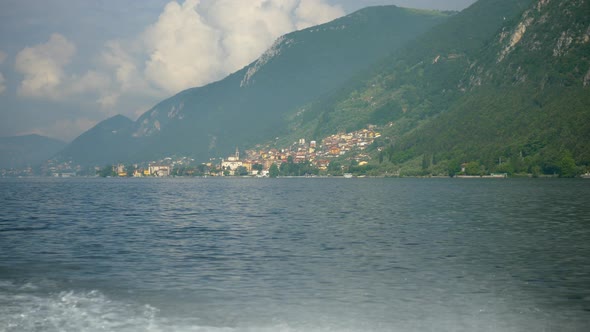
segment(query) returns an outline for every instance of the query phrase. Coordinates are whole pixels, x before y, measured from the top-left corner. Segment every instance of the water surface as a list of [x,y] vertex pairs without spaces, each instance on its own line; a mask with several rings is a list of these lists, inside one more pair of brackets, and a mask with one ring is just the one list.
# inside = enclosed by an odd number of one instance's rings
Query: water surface
[[70,179],[0,179],[0,331],[585,331],[590,330],[590,180],[393,179]]

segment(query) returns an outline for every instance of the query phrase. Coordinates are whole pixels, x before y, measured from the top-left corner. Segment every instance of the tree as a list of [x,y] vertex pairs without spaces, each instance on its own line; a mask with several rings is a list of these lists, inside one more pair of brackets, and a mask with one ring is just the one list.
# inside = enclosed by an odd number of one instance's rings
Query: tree
[[457,160],[456,159],[454,160],[449,161],[448,166],[448,172],[450,177],[454,177],[456,175],[461,172],[461,163]]
[[208,165],[204,164],[199,164],[196,170],[199,175],[202,175],[210,173],[211,169]]
[[244,176],[248,175],[248,171],[246,167],[242,166],[238,166],[234,173],[237,176]]
[[285,176],[289,174],[290,170],[289,164],[285,162],[282,162],[280,166],[278,167],[279,171],[279,174]]
[[424,154],[422,160],[422,170],[426,170],[430,168],[431,164],[432,156],[429,154]]
[[118,175],[114,172],[113,167],[112,165],[107,165],[98,171],[98,175],[101,177],[117,176],[115,175]]
[[342,175],[342,167],[340,163],[336,161],[331,161],[328,167],[328,173],[332,175],[337,176]]
[[127,175],[127,177],[132,177],[136,169],[134,165],[129,165],[125,166],[125,171]]
[[279,174],[279,169],[275,162],[270,166],[269,171],[269,176],[272,178],[276,178]]
[[475,161],[474,161],[467,163],[465,166],[465,173],[468,175],[481,175],[482,172],[481,169],[479,162]]
[[256,163],[253,166],[252,164],[252,169],[257,171],[260,172],[263,170],[264,166],[262,164]]
[[559,173],[560,177],[564,177],[569,178],[574,177],[578,174],[576,165],[574,160],[570,151],[565,151],[563,154],[561,159],[558,164],[559,166]]

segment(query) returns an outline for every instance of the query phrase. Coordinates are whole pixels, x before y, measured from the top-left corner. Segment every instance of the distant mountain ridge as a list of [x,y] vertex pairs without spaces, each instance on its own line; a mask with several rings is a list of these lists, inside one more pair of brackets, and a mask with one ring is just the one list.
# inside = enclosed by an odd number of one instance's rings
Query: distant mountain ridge
[[41,163],[50,158],[66,146],[66,143],[58,140],[34,134],[29,135],[6,137],[0,137],[0,168],[13,169],[39,166]]
[[59,158],[89,165],[110,163],[153,160],[168,155],[178,155],[191,156],[201,160],[225,155],[234,150],[236,145],[247,146],[284,134],[287,129],[286,115],[294,109],[328,93],[379,59],[399,49],[407,42],[447,19],[450,13],[404,9],[395,6],[369,7],[328,23],[288,34],[278,39],[273,46],[256,61],[224,79],[202,87],[189,89],[159,103],[133,123],[125,121],[118,123],[116,133],[101,129],[105,125],[101,123],[76,139],[59,154]]

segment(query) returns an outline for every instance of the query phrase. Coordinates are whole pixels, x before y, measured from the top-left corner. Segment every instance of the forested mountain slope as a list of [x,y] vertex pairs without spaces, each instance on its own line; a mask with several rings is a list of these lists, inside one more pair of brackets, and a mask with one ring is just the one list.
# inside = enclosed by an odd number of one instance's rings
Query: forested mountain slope
[[293,137],[307,135],[318,139],[333,132],[354,130],[370,124],[388,125],[382,138],[372,146],[375,160],[380,160],[383,168],[405,167],[409,174],[455,173],[463,163],[476,164],[481,172],[525,172],[570,175],[573,161],[580,167],[590,164],[590,69],[590,2],[586,0],[521,0],[481,0],[387,59],[359,80],[350,83],[328,98],[323,98],[301,109],[292,120]]
[[400,140],[396,149],[398,153],[410,155],[427,154],[440,154],[439,159],[451,159],[450,169],[456,171],[460,162],[476,163],[487,170],[501,172],[560,174],[564,176],[571,176],[580,171],[573,168],[573,163],[584,168],[590,163],[590,1],[583,0],[549,1],[536,1],[521,15],[507,24],[495,35],[490,44],[482,49],[482,55],[468,67],[458,85],[465,95],[454,103],[448,112]]
[[155,160],[164,156],[177,155],[189,156],[199,160],[226,155],[235,149],[235,145],[246,146],[283,134],[286,129],[285,114],[295,108],[331,91],[351,78],[354,74],[401,47],[432,27],[446,20],[450,14],[446,13],[405,9],[393,6],[367,8],[328,23],[288,34],[278,39],[273,46],[256,61],[239,71],[218,82],[184,91],[160,103],[144,114],[128,128],[120,128],[110,137],[100,134],[93,139],[86,132],[61,154],[60,158],[88,164]]

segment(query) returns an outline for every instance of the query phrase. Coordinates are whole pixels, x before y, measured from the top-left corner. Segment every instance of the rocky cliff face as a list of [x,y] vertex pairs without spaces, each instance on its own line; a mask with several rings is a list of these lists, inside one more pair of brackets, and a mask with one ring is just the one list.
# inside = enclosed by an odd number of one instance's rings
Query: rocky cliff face
[[[510,160],[511,164],[506,169],[517,172],[543,172],[547,174],[560,173],[560,164],[564,160],[574,160],[581,168],[590,165],[590,150],[585,142],[590,138],[590,10],[590,0],[537,0],[532,2],[515,18],[503,17],[501,27],[477,53],[455,69],[455,73],[463,70],[458,84],[461,94],[451,100],[448,109],[416,131],[400,139],[400,150],[427,153],[434,153],[461,160],[476,160],[490,169],[498,169],[497,159]],[[449,79],[448,89],[452,88],[453,81]]]
[[497,50],[495,59],[483,59],[477,63],[472,63],[468,72],[469,76],[464,81],[469,88],[481,85],[483,82],[498,83],[498,79],[508,76],[512,78],[510,84],[522,84],[526,82],[535,82],[542,90],[548,85],[577,85],[588,86],[590,71],[590,0],[537,0],[515,21],[507,20],[501,30],[495,38],[491,47]]
[[[317,138],[340,131],[362,127],[366,123],[388,125],[383,136],[389,138],[378,148],[387,150],[390,161],[398,163],[415,161],[425,156],[437,156],[438,160],[477,160],[491,169],[496,168],[498,158],[514,160],[513,170],[528,172],[534,167],[551,174],[558,168],[556,161],[573,157],[578,165],[590,165],[590,149],[583,142],[590,140],[590,36],[590,0],[481,0],[423,36],[375,70],[362,86],[351,86],[336,95],[309,105],[294,127],[293,136],[307,137],[301,133],[315,133]],[[569,151],[570,155],[562,155],[560,151]]]

